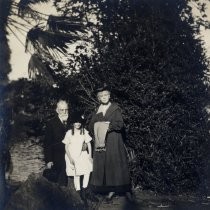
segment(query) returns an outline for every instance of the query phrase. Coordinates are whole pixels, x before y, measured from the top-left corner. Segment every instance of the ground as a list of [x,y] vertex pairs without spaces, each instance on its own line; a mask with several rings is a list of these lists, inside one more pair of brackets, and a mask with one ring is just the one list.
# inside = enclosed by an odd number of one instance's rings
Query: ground
[[135,200],[133,203],[129,203],[125,197],[123,196],[118,196],[114,197],[112,202],[110,203],[106,203],[104,199],[102,199],[98,206],[98,210],[158,210],[162,209],[169,210],[210,210],[210,199],[199,199],[198,197],[192,196],[175,196],[157,195],[152,192],[135,190],[134,195],[135,196]]
[[[132,191],[134,191],[135,203],[129,203],[124,196],[115,196],[112,201],[113,202],[107,203],[105,201],[104,196],[99,196],[100,200],[98,204],[93,205],[94,209],[101,210],[156,210],[160,209],[173,210],[210,210],[210,199],[206,198],[201,198],[195,195],[184,195],[180,196],[158,195],[153,192],[148,191],[144,191],[137,188]],[[13,183],[18,182],[19,184],[25,182],[28,178],[31,173],[40,173],[43,169],[44,164],[42,160],[43,156],[42,147],[33,140],[27,141],[19,142],[11,148],[11,157],[13,164],[13,169],[10,175],[10,181]]]

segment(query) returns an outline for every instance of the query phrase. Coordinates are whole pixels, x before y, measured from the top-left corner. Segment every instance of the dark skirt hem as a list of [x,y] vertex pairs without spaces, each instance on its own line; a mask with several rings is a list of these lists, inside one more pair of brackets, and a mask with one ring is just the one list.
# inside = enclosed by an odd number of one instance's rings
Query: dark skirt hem
[[90,188],[95,192],[102,193],[111,192],[122,193],[131,191],[131,186],[129,183],[128,185],[112,186],[104,186],[106,185],[100,186],[90,185]]

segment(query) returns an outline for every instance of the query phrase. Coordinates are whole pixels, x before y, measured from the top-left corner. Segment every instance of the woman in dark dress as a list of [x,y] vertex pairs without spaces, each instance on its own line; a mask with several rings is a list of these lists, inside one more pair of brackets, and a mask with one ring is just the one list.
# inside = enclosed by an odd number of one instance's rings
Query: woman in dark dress
[[91,181],[91,185],[92,189],[96,192],[108,192],[107,200],[111,200],[115,193],[126,193],[127,197],[131,197],[131,189],[130,180],[127,157],[124,145],[122,136],[122,132],[124,125],[120,107],[116,103],[110,102],[110,92],[107,86],[105,85],[97,90],[97,95],[100,105],[97,109],[93,114],[89,124],[89,129],[94,135],[94,144],[93,165],[93,169]]

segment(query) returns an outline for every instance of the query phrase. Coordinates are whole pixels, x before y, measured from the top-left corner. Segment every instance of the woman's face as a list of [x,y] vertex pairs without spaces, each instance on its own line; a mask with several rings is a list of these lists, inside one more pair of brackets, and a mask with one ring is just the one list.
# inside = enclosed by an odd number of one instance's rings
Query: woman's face
[[81,125],[81,123],[77,122],[75,123],[74,124],[74,128],[76,129],[80,129]]
[[110,98],[110,92],[106,90],[104,91],[98,92],[98,96],[97,94],[99,102],[101,102],[103,104],[107,104],[109,102]]

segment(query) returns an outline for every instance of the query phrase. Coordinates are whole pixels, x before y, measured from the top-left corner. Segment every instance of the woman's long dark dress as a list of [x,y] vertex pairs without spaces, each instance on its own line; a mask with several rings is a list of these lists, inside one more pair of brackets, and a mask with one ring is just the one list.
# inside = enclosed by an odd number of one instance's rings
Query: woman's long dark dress
[[124,124],[122,117],[121,110],[116,103],[112,103],[106,112],[105,116],[101,113],[94,112],[91,120],[89,126],[90,131],[93,133],[94,127],[94,123],[99,122],[106,121],[110,121],[109,130],[106,136],[106,151],[94,151],[93,158],[93,170],[91,179],[90,183],[94,191],[101,192],[125,192],[130,191],[130,178],[129,174],[128,163],[125,149],[122,136],[122,131]]

